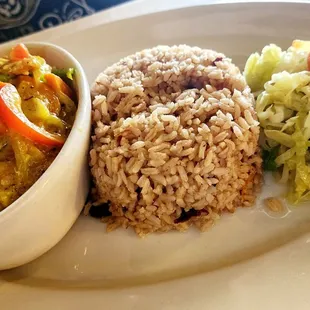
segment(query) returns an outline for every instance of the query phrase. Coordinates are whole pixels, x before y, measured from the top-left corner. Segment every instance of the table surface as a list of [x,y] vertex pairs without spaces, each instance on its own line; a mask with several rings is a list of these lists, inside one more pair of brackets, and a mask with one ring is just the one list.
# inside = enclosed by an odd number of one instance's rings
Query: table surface
[[[95,27],[99,25],[117,21],[120,20],[148,14],[158,12],[181,8],[192,6],[197,6],[211,4],[239,2],[309,2],[310,0],[301,0],[297,1],[287,0],[133,0],[123,4],[94,14],[69,23],[58,26],[24,37],[23,38],[24,41],[47,41],[64,36],[69,35],[75,32],[84,30],[88,28]],[[14,41],[20,40],[18,39]]]

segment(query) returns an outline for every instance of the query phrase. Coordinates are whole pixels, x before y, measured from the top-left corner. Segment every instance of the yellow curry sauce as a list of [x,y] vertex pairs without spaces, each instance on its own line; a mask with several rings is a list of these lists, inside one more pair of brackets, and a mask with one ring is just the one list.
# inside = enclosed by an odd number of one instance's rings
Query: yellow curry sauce
[[24,44],[18,44],[11,50],[10,54],[0,59],[0,211],[7,207],[31,187],[49,166],[58,154],[70,131],[74,121],[76,111],[75,94],[73,90],[73,69],[55,69],[48,65],[44,59],[38,56],[31,55]]

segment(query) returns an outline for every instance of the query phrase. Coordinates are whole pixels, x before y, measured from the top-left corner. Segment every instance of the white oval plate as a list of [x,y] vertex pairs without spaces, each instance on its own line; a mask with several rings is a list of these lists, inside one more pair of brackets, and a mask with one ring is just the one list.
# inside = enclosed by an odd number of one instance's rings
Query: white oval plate
[[[299,310],[310,308],[310,298],[308,294],[310,287],[310,208],[306,205],[297,208],[289,207],[283,216],[272,216],[265,212],[261,202],[263,198],[281,193],[281,189],[267,175],[264,188],[255,207],[239,210],[233,215],[227,214],[209,231],[202,234],[193,229],[185,233],[174,232],[161,235],[153,235],[141,240],[130,230],[119,230],[109,234],[105,234],[105,225],[93,219],[81,217],[70,232],[56,247],[34,262],[17,269],[0,273],[0,295],[1,309],[45,310],[54,309],[92,309],[179,310],[226,309],[233,310],[290,309],[295,308]],[[121,57],[144,48],[160,44],[173,44],[184,43],[217,50],[226,54],[239,66],[243,68],[247,55],[272,42],[287,48],[293,39],[310,39],[309,4],[275,3],[243,3],[214,5],[189,8],[150,15],[103,25],[50,41],[68,49],[83,65],[90,81],[103,69]]]

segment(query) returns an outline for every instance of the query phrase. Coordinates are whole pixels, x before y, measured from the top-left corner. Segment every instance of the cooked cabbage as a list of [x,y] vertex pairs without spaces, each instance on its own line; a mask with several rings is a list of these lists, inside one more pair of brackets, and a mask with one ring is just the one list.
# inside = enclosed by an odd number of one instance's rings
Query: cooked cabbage
[[280,60],[282,51],[281,48],[275,45],[271,44],[263,48],[261,56],[257,53],[252,54],[248,59],[245,66],[244,74],[248,84],[253,92],[255,92],[263,89],[265,83],[270,80],[273,72],[278,64]]
[[252,54],[248,59],[245,66],[244,74],[248,84],[253,92],[260,91],[264,89],[264,84],[270,80],[273,74],[285,71],[289,73],[294,73],[306,70],[308,70],[307,58],[310,51],[301,48],[292,46],[286,51],[282,51],[282,49],[276,45],[271,44],[263,48],[261,55],[257,53]]
[[246,63],[244,75],[252,91],[259,92],[256,102],[256,110],[263,132],[262,140],[264,169],[271,171],[277,170],[279,176],[279,182],[289,184],[288,198],[290,202],[296,203],[310,199],[310,118],[310,81],[309,62],[310,42],[295,40],[292,45],[287,51],[282,51],[277,45],[268,45],[262,51],[261,55],[257,53],[251,55]]
[[268,159],[268,163],[264,163],[264,168],[268,168],[276,166],[281,174],[280,183],[290,183],[290,189],[288,197],[292,203],[297,203],[306,199],[310,199],[310,167],[306,158],[310,158],[308,149],[309,145],[310,131],[310,72],[305,71],[294,73],[285,72],[273,74],[271,80],[265,83],[264,90],[257,99],[256,104],[256,109],[261,125],[264,129],[265,147],[265,152],[278,152],[273,158],[274,164],[270,162],[270,155]]

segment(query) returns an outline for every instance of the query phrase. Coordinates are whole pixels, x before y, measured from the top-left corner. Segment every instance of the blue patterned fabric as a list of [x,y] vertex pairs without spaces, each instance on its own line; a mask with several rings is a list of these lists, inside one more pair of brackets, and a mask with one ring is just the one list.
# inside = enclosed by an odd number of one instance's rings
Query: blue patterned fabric
[[0,0],[0,43],[33,33],[34,32],[78,19],[84,16],[90,15],[96,12],[127,1],[129,0]]

